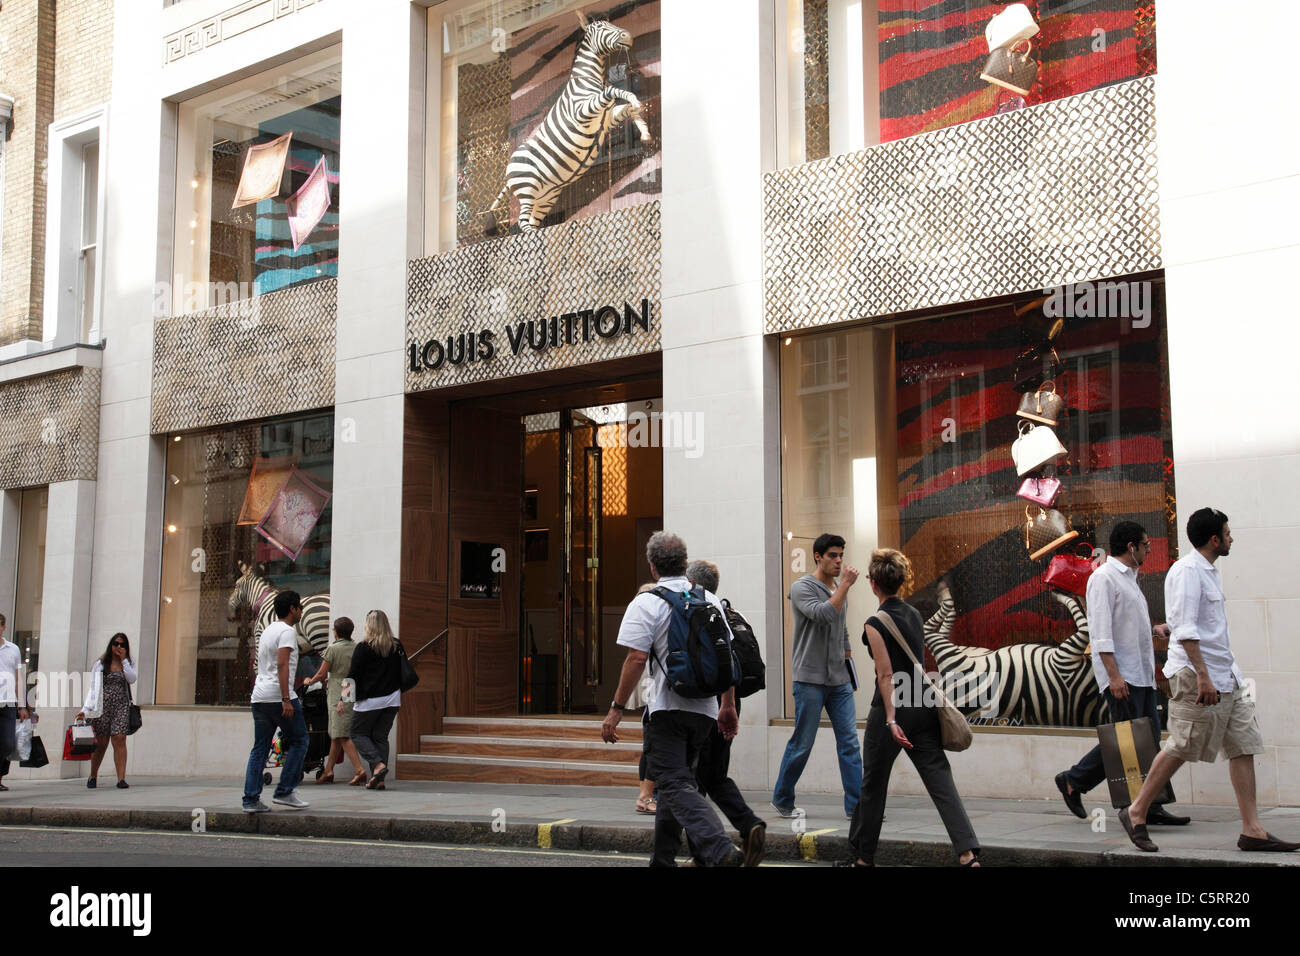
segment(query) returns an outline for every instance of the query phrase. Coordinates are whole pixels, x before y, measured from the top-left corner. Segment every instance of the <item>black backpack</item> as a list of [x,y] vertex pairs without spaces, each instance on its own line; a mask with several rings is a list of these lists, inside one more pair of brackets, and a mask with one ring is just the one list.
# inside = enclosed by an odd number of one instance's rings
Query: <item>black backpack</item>
[[765,688],[765,666],[761,656],[760,644],[752,628],[740,613],[734,610],[727,599],[723,599],[726,619],[732,633],[732,649],[739,666],[741,676],[735,687],[736,698],[747,697]]
[[719,696],[735,685],[739,670],[732,650],[723,616],[706,598],[702,587],[686,592],[673,591],[660,586],[650,592],[669,604],[672,610],[667,637],[667,660],[659,660],[651,647],[652,661],[665,671],[667,688],[683,697],[702,698]]

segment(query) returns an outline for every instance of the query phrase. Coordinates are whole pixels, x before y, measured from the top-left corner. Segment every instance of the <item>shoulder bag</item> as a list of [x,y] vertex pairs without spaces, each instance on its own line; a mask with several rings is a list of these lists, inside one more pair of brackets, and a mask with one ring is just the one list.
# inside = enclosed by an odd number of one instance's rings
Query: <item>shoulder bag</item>
[[400,690],[404,693],[415,687],[419,682],[419,677],[409,660],[399,639],[396,643],[396,648],[400,658]]
[[[973,738],[969,723],[966,719],[935,682],[925,675],[925,679],[934,690],[941,703],[938,712],[943,750],[961,752],[970,748]],[[904,638],[890,615],[882,611],[875,616],[882,621],[905,652],[918,672],[924,673],[923,667]]]
[[127,735],[134,735],[142,726],[142,714],[139,706],[134,703],[130,688],[129,681],[127,686],[129,706],[128,709],[128,724]]

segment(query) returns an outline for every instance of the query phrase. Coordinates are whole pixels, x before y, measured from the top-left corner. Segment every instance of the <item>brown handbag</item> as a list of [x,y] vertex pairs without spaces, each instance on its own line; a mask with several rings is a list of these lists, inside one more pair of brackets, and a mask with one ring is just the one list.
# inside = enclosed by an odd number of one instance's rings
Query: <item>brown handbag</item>
[[1018,417],[1054,427],[1058,424],[1061,411],[1064,405],[1064,399],[1055,393],[1055,383],[1049,380],[1042,383],[1035,392],[1024,394],[1017,412]]
[[1055,509],[1034,508],[1026,505],[1025,544],[1031,559],[1036,560],[1049,554],[1070,541],[1078,537],[1078,532],[1069,527],[1069,523],[1063,514]]
[[[973,735],[968,721],[935,682],[925,675],[925,679],[941,702],[938,711],[942,748],[947,751],[962,752],[971,746]],[[924,673],[924,669],[903,637],[889,614],[882,612],[876,616],[886,627],[905,652],[917,671]]]
[[[1030,55],[1033,45],[1027,40],[1018,42],[1010,47],[1001,47],[993,50],[980,77],[984,81],[991,83],[1023,96],[1029,94],[1038,74],[1038,64]],[[1023,42],[1026,48],[1021,53],[1015,49]]]

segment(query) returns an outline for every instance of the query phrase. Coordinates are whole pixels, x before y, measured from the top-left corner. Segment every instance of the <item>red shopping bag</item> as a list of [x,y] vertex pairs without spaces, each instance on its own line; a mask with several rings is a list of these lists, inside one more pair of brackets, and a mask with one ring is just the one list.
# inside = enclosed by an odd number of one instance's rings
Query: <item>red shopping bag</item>
[[85,745],[81,743],[74,746],[73,737],[73,727],[69,726],[65,733],[65,744],[62,759],[66,761],[86,761],[92,758],[94,750],[93,743],[89,750],[84,749]]

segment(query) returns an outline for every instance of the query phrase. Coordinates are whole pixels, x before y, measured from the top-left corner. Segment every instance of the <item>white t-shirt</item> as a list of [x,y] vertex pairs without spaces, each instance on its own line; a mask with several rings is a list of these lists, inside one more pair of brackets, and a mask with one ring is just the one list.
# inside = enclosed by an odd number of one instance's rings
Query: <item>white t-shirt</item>
[[[718,703],[715,697],[699,699],[682,697],[666,687],[666,675],[659,663],[666,659],[668,647],[668,632],[672,609],[666,601],[649,591],[636,596],[629,605],[624,615],[617,640],[618,644],[650,654],[652,646],[654,652],[646,666],[651,669],[654,689],[653,698],[648,707],[651,714],[664,710],[676,710],[697,713],[714,718],[718,716]],[[682,576],[660,578],[656,585],[672,591],[689,591],[692,587],[690,581]],[[706,600],[722,610],[721,600],[706,590]]]
[[278,651],[282,648],[290,649],[288,668],[288,694],[291,700],[297,697],[293,687],[299,654],[295,629],[281,621],[276,621],[266,628],[259,639],[257,675],[251,697],[252,703],[280,703],[282,695],[278,674]]
[[7,640],[0,647],[0,706],[12,706],[19,703],[16,694],[15,671],[22,666],[22,655],[17,645]]

